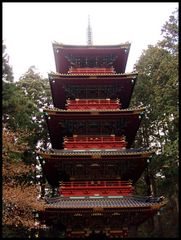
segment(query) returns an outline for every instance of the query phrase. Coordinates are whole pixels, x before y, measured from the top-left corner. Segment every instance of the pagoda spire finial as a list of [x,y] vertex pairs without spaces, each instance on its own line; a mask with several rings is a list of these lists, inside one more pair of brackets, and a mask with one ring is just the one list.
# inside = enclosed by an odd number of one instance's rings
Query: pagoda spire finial
[[88,22],[87,35],[87,44],[90,45],[88,46],[93,45],[92,38],[92,30],[90,24],[90,15],[88,15]]

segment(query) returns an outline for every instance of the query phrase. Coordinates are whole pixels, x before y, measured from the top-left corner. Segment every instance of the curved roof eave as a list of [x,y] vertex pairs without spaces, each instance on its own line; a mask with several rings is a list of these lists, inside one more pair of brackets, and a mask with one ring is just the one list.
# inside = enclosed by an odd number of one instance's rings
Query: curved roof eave
[[110,152],[102,151],[97,152],[97,151],[82,151],[77,152],[69,150],[60,150],[54,151],[54,150],[46,152],[38,151],[37,150],[37,155],[38,155],[44,158],[48,158],[52,156],[72,156],[82,156],[88,155],[86,156],[91,156],[96,154],[97,155],[106,155],[129,156],[137,156],[142,155],[147,158],[148,157],[155,153],[155,150],[149,149],[151,150],[145,150],[141,151],[135,150],[135,152],[134,149],[131,151],[127,150],[123,151]]
[[86,48],[84,49],[89,48],[130,48],[131,44],[130,42],[123,43],[119,44],[111,45],[75,45],[67,44],[59,43],[55,41],[52,44],[54,49],[55,48]]
[[73,74],[68,73],[66,74],[64,73],[52,72],[48,74],[48,76],[53,78],[54,77],[59,77],[63,76],[61,77],[68,76],[66,77],[75,76],[124,76],[122,77],[127,76],[129,77],[133,76],[137,76],[138,74],[138,72],[134,72],[122,73],[89,73]]
[[133,107],[131,108],[122,109],[114,110],[116,109],[110,110],[111,109],[99,110],[101,109],[95,110],[91,110],[87,109],[79,110],[74,109],[72,110],[68,110],[56,108],[45,108],[44,107],[43,112],[51,114],[52,113],[65,113],[82,112],[91,112],[89,113],[96,112],[108,112],[112,113],[113,112],[118,113],[131,112],[136,113],[140,113],[145,111],[146,107]]

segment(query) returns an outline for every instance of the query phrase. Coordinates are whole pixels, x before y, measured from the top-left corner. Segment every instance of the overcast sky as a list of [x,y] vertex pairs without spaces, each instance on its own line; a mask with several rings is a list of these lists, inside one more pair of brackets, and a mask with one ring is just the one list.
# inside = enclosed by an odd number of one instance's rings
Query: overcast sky
[[126,72],[132,72],[133,66],[141,55],[143,49],[146,49],[149,44],[156,44],[161,38],[161,29],[172,13],[178,6],[178,2],[142,3],[107,3],[52,3],[48,2],[40,3],[20,3],[3,3],[3,39],[7,47],[7,51],[10,57],[10,63],[12,66],[15,79],[16,80],[27,71],[30,66],[34,65],[43,77],[48,77],[49,71],[55,71],[55,64],[52,46],[52,42],[56,41],[64,44],[87,45],[87,35],[88,15],[90,15],[90,19],[93,35],[93,45],[113,45],[128,42],[132,42],[127,64]]

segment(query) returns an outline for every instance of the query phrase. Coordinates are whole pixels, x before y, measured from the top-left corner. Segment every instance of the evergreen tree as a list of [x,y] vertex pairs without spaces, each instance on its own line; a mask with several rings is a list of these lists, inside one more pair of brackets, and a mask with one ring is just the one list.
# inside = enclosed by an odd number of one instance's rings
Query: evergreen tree
[[9,64],[9,56],[6,51],[6,46],[3,42],[3,63],[2,68],[3,74],[2,78],[3,82],[8,82],[12,83],[14,79],[13,74],[12,68]]
[[36,107],[36,111],[32,113],[33,115],[32,119],[36,125],[36,133],[34,136],[34,142],[33,140],[34,147],[39,141],[39,145],[43,147],[43,148],[47,148],[47,146],[49,143],[48,131],[47,130],[46,122],[44,121],[43,108],[52,106],[52,101],[49,83],[49,80],[47,79],[42,78],[39,73],[36,73],[36,68],[33,66],[31,66],[26,73],[21,76],[19,82],[18,80],[17,86],[23,91],[24,95],[28,97],[33,103]]
[[[48,82],[47,80],[43,81],[39,76],[32,71],[24,75],[25,77],[18,82],[14,82],[10,79],[14,77],[10,67],[8,67],[7,55],[3,54],[3,63],[6,67],[3,67],[3,102],[2,100],[3,113],[2,117],[3,123],[3,197],[3,233],[5,237],[9,236],[14,237],[18,237],[15,234],[26,237],[30,234],[29,230],[34,228],[34,221],[33,210],[37,209],[42,206],[41,202],[37,202],[38,191],[34,183],[35,165],[35,157],[33,152],[37,143],[41,138],[37,133],[42,131],[46,127],[41,128],[40,113],[39,108],[43,106],[42,99],[42,93],[47,97],[46,91],[44,88]],[[34,78],[31,84],[31,76],[35,77]],[[27,84],[26,88],[23,84]],[[39,84],[42,80],[43,83]]]
[[[154,195],[165,195],[169,200],[167,205],[163,210],[163,214],[156,218],[157,223],[153,235],[163,237],[163,235],[173,237],[177,236],[178,218],[178,98],[178,17],[178,13],[176,10],[170,17],[168,22],[162,27],[163,40],[158,42],[155,46],[148,46],[148,50],[144,50],[134,69],[139,73],[132,100],[132,104],[147,106],[146,112],[138,133],[136,144],[139,148],[140,145],[155,147],[156,152],[149,167],[151,187]],[[161,231],[163,224],[168,226],[165,230]]]
[[[46,95],[44,87],[48,82],[47,80],[45,85],[42,82],[42,87],[38,89],[39,83],[44,81],[38,77],[40,76],[34,74],[34,78],[32,81],[27,77],[16,83],[12,82],[3,82],[3,151],[3,237],[27,237],[30,235],[30,231],[32,228],[32,237],[36,233],[33,229],[35,228],[33,210],[37,210],[43,207],[41,200],[37,201],[38,194],[38,190],[35,184],[35,175],[36,171],[35,166],[35,157],[33,152],[38,141],[42,139],[38,133],[47,128],[41,126],[41,122],[42,114],[40,114],[39,108],[43,106],[40,93],[44,91],[45,97]],[[28,87],[22,85],[27,83]]]

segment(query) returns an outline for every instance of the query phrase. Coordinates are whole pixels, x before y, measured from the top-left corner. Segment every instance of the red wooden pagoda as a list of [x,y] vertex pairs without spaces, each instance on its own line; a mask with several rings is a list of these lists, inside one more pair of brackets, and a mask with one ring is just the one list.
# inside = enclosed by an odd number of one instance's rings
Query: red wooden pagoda
[[138,180],[147,166],[150,159],[154,152],[145,148],[136,149],[131,147],[133,143],[144,112],[144,108],[128,108],[138,73],[124,73],[130,48],[130,43],[110,46],[95,46],[89,41],[87,46],[66,45],[55,43],[53,45],[57,73],[51,73],[49,76],[54,108],[43,109],[48,127],[52,149],[37,152],[41,163],[45,177],[51,186],[58,189],[58,196],[46,198],[46,205],[45,210],[40,212],[40,221],[48,226],[57,227],[65,231],[66,237],[78,237],[85,238],[98,234],[109,238],[133,236],[133,230],[142,223],[155,214],[165,203],[161,198],[134,196],[134,185]]

